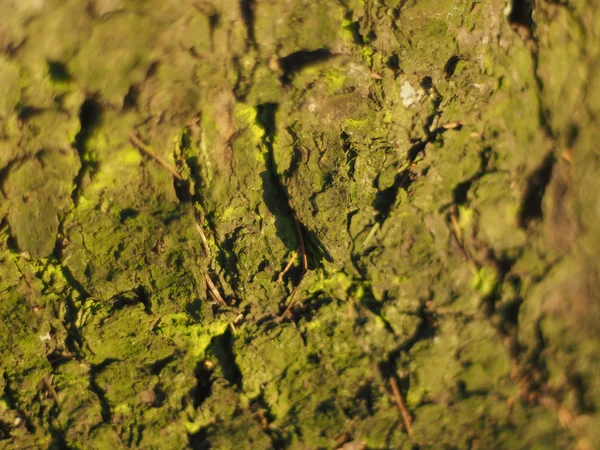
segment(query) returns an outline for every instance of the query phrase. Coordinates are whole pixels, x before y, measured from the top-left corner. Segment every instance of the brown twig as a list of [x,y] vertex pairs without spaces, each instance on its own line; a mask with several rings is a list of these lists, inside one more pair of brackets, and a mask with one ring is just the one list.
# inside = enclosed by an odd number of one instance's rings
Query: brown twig
[[255,413],[256,415],[259,419],[259,423],[262,430],[265,431],[269,430],[269,423],[267,418],[265,414],[265,410],[261,409]]
[[200,121],[200,117],[199,115],[195,115],[187,122],[186,122],[185,126],[188,127],[189,127],[199,122]]
[[460,227],[456,213],[456,212],[454,207],[451,213],[450,212],[450,217],[454,233],[459,245],[463,246],[463,238],[462,231]]
[[212,281],[209,275],[205,274],[204,276],[209,290],[209,292],[215,300],[221,303],[226,306],[229,306],[225,301]]
[[580,433],[576,426],[576,417],[569,410],[556,400],[549,396],[542,396],[540,399],[540,404],[546,408],[554,410],[562,426],[568,429],[577,440],[577,450],[592,450],[592,445],[585,437],[581,437]]
[[401,413],[402,418],[406,429],[409,436],[411,440],[414,439],[414,436],[412,428],[412,419],[404,401],[402,397],[398,386],[396,381],[394,377],[390,377],[390,382],[396,403]]
[[344,443],[348,441],[350,437],[350,433],[349,432],[350,430],[354,425],[358,419],[357,415],[346,425],[343,432],[336,438],[336,445],[341,447]]
[[145,144],[141,140],[133,131],[130,135],[130,140],[134,146],[144,154],[154,160],[160,165],[164,168],[175,178],[182,181],[182,177],[165,161],[158,155],[154,152]]
[[[280,321],[283,320],[294,304],[295,298],[302,282],[304,276],[308,270],[308,263],[305,244],[303,235],[300,223],[295,214],[294,215],[294,220],[298,236],[299,244],[299,249],[302,256],[302,263],[303,269],[300,281],[292,293],[287,307],[283,314],[279,318]],[[292,202],[290,200],[290,205],[294,211]]]
[[210,249],[208,245],[207,239],[203,230],[201,226],[197,223],[195,224],[196,228],[200,236],[203,248],[205,250],[206,254],[210,259],[211,255]]
[[573,153],[573,149],[571,148],[566,148],[561,154],[562,158],[569,163],[573,163],[574,158]]
[[51,383],[51,380],[48,379],[48,377],[43,377],[43,382],[49,393],[50,393],[54,400],[57,406],[60,406],[60,403],[58,395]]
[[294,304],[295,300],[295,298],[300,287],[300,284],[298,284],[292,293],[286,309],[282,315],[280,316],[280,320],[283,320],[291,309]]
[[291,256],[286,266],[280,274],[279,273],[278,279],[278,283],[281,284],[285,275],[291,268],[298,255],[298,249],[294,251],[293,251]]
[[300,223],[296,216],[294,216],[294,219],[298,235],[299,241],[300,251],[302,255],[303,270],[305,273],[308,269],[308,264],[306,250],[303,235],[301,228]]
[[472,259],[464,244],[464,241],[462,231],[460,225],[458,221],[456,205],[453,205],[452,209],[449,215],[450,216],[451,226],[452,224],[451,230],[459,247],[468,261],[472,263]]
[[442,128],[448,130],[456,129],[461,127],[465,125],[465,122],[463,121],[455,121],[457,122],[452,122],[441,125]]

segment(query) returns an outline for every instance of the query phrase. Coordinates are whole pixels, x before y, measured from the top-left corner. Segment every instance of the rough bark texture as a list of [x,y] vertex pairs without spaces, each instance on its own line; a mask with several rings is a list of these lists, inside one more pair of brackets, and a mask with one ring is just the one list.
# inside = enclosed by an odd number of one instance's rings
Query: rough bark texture
[[[288,448],[293,449],[482,448],[597,448],[600,442],[600,327],[600,155],[597,144],[600,108],[600,5],[590,0],[156,0],[1,0],[0,11],[0,448]],[[397,383],[408,417],[403,419],[392,385]],[[279,276],[297,250],[290,270]]]

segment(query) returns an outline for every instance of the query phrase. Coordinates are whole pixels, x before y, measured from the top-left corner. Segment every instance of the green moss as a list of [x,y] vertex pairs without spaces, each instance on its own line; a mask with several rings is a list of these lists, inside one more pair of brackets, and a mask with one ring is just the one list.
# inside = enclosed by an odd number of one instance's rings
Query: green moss
[[482,267],[475,273],[473,278],[472,285],[475,290],[485,297],[490,295],[497,289],[499,280],[498,272],[496,268],[490,267]]
[[[340,447],[565,448],[596,441],[597,365],[598,217],[596,134],[597,8],[581,0],[567,7],[537,2],[530,41],[524,27],[511,25],[495,1],[351,1],[243,2],[226,0],[189,6],[148,2],[96,1],[91,8],[74,1],[0,5],[8,20],[0,29],[0,103],[0,438],[19,447],[168,448],[336,448]],[[389,384],[395,377],[413,420],[411,439],[405,429]],[[141,153],[129,140],[134,131],[160,160]],[[208,293],[209,278],[228,306]],[[306,253],[292,261],[284,277],[280,275],[298,248]],[[480,310],[481,299],[493,313],[489,319]],[[573,418],[568,430],[559,426],[560,419]]]

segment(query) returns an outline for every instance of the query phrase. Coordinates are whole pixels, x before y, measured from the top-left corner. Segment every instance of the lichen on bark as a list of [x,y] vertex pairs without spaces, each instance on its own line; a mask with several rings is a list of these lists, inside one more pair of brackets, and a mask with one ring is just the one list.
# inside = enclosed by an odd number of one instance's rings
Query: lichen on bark
[[600,7],[585,1],[325,0],[219,0],[171,2],[11,0],[0,3],[0,83],[0,445],[4,448],[550,448],[594,448],[599,441],[598,322],[600,228],[597,136],[599,100]]

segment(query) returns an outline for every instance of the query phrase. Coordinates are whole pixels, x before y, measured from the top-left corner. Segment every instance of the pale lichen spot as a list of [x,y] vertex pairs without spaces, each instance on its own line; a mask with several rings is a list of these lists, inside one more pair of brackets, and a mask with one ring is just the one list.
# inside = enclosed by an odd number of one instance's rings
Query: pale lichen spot
[[422,94],[417,90],[406,80],[401,87],[401,92],[402,104],[407,108],[411,106],[415,103],[421,98]]

